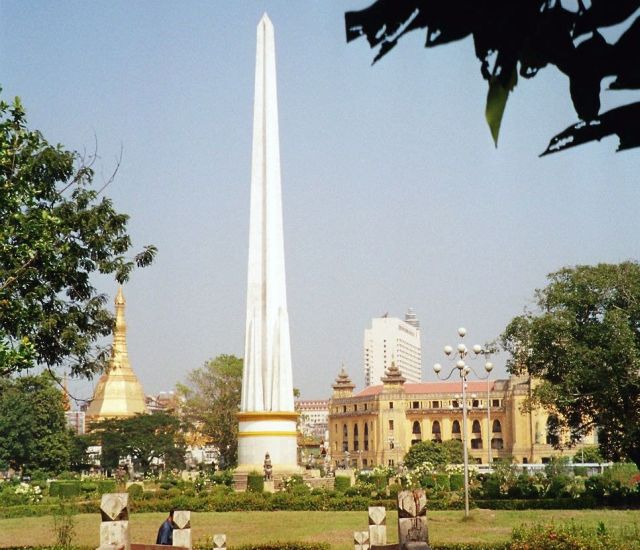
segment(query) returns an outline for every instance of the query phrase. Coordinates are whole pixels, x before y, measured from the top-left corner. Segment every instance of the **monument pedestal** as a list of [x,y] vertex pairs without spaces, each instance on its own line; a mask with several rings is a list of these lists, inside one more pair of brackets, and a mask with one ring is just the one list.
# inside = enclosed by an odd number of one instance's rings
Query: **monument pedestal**
[[264,466],[265,454],[267,451],[270,455],[274,473],[289,474],[301,473],[301,469],[297,463],[297,438],[296,423],[298,416],[297,412],[284,411],[280,412],[270,411],[263,412],[238,412],[239,425],[238,440],[238,450],[239,464],[236,471],[241,473],[262,472]]

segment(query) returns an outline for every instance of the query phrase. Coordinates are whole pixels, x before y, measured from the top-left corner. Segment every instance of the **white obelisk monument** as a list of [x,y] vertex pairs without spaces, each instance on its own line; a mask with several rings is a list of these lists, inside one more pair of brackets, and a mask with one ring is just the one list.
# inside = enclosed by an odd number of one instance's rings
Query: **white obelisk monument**
[[294,409],[289,327],[286,293],[282,212],[274,34],[273,26],[266,13],[257,26],[257,37],[251,189],[246,331],[244,366],[238,440],[238,471],[262,471],[266,452],[270,454],[274,471],[289,472],[297,470],[297,454],[296,413]]

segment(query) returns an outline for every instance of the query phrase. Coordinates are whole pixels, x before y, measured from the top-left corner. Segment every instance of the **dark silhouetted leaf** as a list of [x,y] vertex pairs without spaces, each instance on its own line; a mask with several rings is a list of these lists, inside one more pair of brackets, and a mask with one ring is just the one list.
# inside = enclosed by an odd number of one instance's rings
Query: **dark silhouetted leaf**
[[552,138],[547,148],[540,156],[561,151],[568,148],[604,138],[610,135],[617,135],[620,139],[618,151],[640,146],[640,101],[632,104],[616,108],[606,112],[591,122],[580,122],[569,127]]

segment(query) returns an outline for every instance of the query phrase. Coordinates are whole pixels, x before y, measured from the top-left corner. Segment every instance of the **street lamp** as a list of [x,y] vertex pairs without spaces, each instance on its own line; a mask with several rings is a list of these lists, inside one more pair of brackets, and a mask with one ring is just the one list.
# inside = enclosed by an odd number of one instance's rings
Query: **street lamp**
[[[455,365],[446,377],[441,377],[442,366],[438,363],[434,364],[433,369],[439,379],[445,380],[449,379],[456,370],[461,378],[463,422],[462,433],[464,471],[465,511],[465,517],[469,517],[469,484],[467,438],[467,379],[470,373],[474,373],[480,379],[488,379],[490,373],[493,368],[493,363],[486,361],[484,367],[486,372],[486,376],[482,376],[475,371],[465,360],[469,355],[469,351],[464,343],[460,342],[455,349],[449,345],[444,346],[444,354],[451,359],[456,361]],[[472,348],[473,358],[476,358],[487,353],[481,346],[476,344]],[[466,329],[461,326],[458,330],[458,336],[463,339],[466,334]]]

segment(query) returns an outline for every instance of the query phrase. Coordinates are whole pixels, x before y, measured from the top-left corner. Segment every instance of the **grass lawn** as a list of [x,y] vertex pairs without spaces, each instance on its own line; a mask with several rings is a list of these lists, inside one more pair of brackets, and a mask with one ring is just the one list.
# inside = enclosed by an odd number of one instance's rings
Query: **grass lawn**
[[[352,536],[353,530],[365,530],[367,526],[367,512],[239,512],[217,513],[192,513],[193,542],[201,540],[216,533],[226,533],[229,546],[253,542],[305,540],[329,542],[335,550],[353,549]],[[507,511],[473,510],[471,518],[463,522],[463,513],[459,511],[440,511],[428,512],[428,525],[431,544],[458,542],[494,542],[505,541],[510,538],[512,528],[525,523],[567,522],[572,520],[584,526],[596,526],[601,520],[610,529],[636,526],[640,529],[640,511],[602,510],[543,510]],[[5,519],[0,520],[0,530],[3,534],[0,546],[46,545],[54,542],[53,517]],[[166,516],[160,513],[137,513],[131,515],[130,529],[133,542],[155,542],[157,529]],[[80,514],[76,518],[74,544],[95,549],[98,545],[100,516],[96,514]],[[387,518],[389,543],[397,540],[397,515],[392,511]]]

